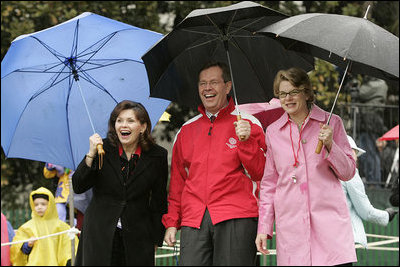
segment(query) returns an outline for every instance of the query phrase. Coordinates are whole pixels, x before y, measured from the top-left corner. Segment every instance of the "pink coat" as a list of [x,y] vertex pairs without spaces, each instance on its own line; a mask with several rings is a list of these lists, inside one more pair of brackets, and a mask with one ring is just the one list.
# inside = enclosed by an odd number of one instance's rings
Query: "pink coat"
[[[300,148],[298,156],[299,166],[293,168],[294,158],[293,150],[297,154],[299,143],[299,130],[296,124],[288,120],[287,112],[267,128],[266,133],[267,152],[265,169],[261,184],[259,207],[259,214],[258,233],[268,234],[270,239],[273,234],[273,224],[275,220],[277,259],[278,265],[334,265],[357,261],[349,212],[339,179],[344,181],[349,180],[354,176],[356,167],[341,119],[333,114],[329,125],[333,128],[333,142],[331,152],[327,153],[324,147],[320,154],[314,153],[318,141],[319,123],[326,123],[329,114],[313,104],[309,119],[306,120],[301,136]],[[291,123],[293,146],[290,137],[290,125]],[[293,175],[297,176],[294,183]]]
[[[10,242],[9,238],[7,222],[6,217],[1,212],[1,243],[6,243]],[[1,266],[11,266],[10,257],[10,246],[2,246],[1,249]]]

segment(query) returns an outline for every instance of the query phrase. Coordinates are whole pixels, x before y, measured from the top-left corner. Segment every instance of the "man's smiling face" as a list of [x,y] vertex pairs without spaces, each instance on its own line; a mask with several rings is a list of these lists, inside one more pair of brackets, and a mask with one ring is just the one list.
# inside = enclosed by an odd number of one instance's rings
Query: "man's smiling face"
[[205,109],[213,114],[217,113],[221,109],[227,104],[227,94],[230,92],[232,84],[231,81],[225,82],[223,79],[223,72],[221,68],[217,66],[213,66],[204,70],[200,72],[199,79],[198,88],[200,97]]

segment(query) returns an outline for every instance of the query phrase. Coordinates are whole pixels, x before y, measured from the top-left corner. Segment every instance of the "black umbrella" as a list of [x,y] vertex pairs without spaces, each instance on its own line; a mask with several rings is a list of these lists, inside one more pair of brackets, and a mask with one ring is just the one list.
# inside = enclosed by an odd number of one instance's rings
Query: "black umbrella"
[[[368,20],[367,19],[368,8],[365,16],[362,18],[333,14],[312,13],[299,15],[291,17],[270,25],[258,31],[268,36],[276,36],[279,41],[287,48],[291,50],[309,54],[330,62],[338,66],[346,69],[341,82],[328,119],[327,124],[329,124],[330,118],[347,72],[363,74],[387,80],[398,81],[399,73],[399,38]],[[322,146],[322,142],[320,141],[315,153],[320,153]]]
[[142,57],[146,67],[150,86],[150,96],[171,100],[188,107],[195,107],[201,103],[197,86],[199,69],[210,60],[226,62],[231,70],[234,98],[236,102],[246,103],[267,101],[273,97],[273,80],[278,70],[295,66],[309,70],[313,69],[313,58],[307,55],[303,58],[293,51],[286,51],[282,45],[271,38],[255,34],[255,31],[287,17],[286,15],[252,2],[242,2],[226,7],[194,10],[167,35],[163,38]]

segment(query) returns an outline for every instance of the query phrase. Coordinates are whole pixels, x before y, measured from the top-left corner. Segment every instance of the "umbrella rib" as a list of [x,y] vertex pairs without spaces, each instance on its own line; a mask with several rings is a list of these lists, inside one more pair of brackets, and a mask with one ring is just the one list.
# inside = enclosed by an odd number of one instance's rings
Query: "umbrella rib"
[[212,53],[211,51],[211,56],[212,58],[216,56],[215,55],[217,54],[218,47],[218,43],[216,41],[215,43]]
[[[142,64],[144,63],[142,62],[137,60],[123,59],[96,59],[98,60],[93,60],[89,62],[86,62],[87,65],[97,66],[96,67],[88,69],[85,71],[95,69],[103,67],[105,67],[116,64],[122,63],[127,61],[131,61],[136,62]],[[95,61],[105,61],[105,62],[109,61],[110,63],[103,64],[101,63],[95,63]]]
[[249,32],[251,31],[246,30],[245,27],[247,27],[253,24],[258,22],[264,18],[262,17],[257,19],[245,25],[244,25],[240,28],[238,28],[231,32],[229,32],[229,28],[231,28],[232,23],[233,25],[233,20],[236,15],[237,11],[236,11],[233,16],[230,24],[228,24],[228,29],[227,33],[224,34],[215,22],[207,15],[206,16],[209,20],[214,26],[217,30],[219,30],[221,36],[231,36],[233,32],[234,33],[241,30],[245,30]]
[[[227,35],[223,34],[220,29],[211,18],[207,15],[206,16],[209,20],[215,27],[220,33],[216,33],[202,32],[193,30],[185,29],[181,29],[181,31],[190,32],[188,33],[202,34],[208,36],[212,35],[218,37],[216,38],[206,42],[190,47],[184,50],[189,50],[208,43],[213,41],[219,39],[223,41],[224,36],[228,36],[233,37],[232,33],[234,33],[241,30],[245,30],[249,32],[251,32],[243,28],[247,27],[257,22],[263,19],[261,18],[260,18],[245,25],[240,28],[238,28],[233,31]],[[228,29],[228,33],[231,26],[234,18],[237,12],[236,11],[233,17],[232,15],[232,19]],[[250,35],[252,36],[242,36],[245,37],[254,37],[254,35]],[[262,36],[257,36],[260,37]]]
[[30,36],[30,37],[35,39],[36,40],[52,54],[59,60],[60,60],[61,63],[65,63],[59,58],[61,57],[65,59],[65,56],[64,56],[57,51],[46,44],[40,40],[36,37],[34,36]]
[[78,36],[79,20],[80,22],[79,18],[76,23],[76,25],[74,33],[73,43],[71,53],[71,55],[75,56],[75,58],[77,57],[77,53],[78,37]]
[[185,29],[181,29],[179,30],[191,33],[206,35],[210,35],[219,36],[222,35],[217,33],[204,32],[193,30]]
[[[77,69],[79,70],[81,68],[94,56],[112,39],[115,35],[117,32],[113,32],[115,33],[110,34],[99,41],[96,44],[103,40],[103,42],[97,50],[93,51],[91,56]],[[82,51],[83,52],[87,50],[94,46],[95,44],[86,49],[86,50]]]
[[[24,113],[28,105],[32,100],[45,91],[51,88],[54,84],[52,84],[52,85],[48,87],[43,89],[39,92],[37,92],[26,102],[25,107],[24,107],[22,112],[20,113],[22,114]],[[18,123],[17,121],[15,128],[17,129],[20,121],[22,117],[21,115],[18,119]],[[68,78],[68,76],[66,77],[58,82],[58,83]],[[11,148],[11,146],[9,146],[7,153],[8,154]],[[11,144],[13,140],[15,135],[13,135],[11,140]],[[61,73],[59,73],[58,77]]]
[[233,21],[237,13],[237,11],[236,9],[233,15],[230,23],[228,23],[228,24],[227,32],[229,32],[229,30],[231,26],[233,23]]
[[68,78],[70,76],[67,76],[64,78],[55,83],[54,82],[59,76],[61,73],[60,71],[59,75],[57,75],[56,79],[48,86],[44,88],[37,92],[33,95],[32,96],[28,102],[29,102],[44,92],[61,82]]
[[95,43],[84,50],[81,51],[77,56],[81,57],[84,56],[82,53],[83,53],[95,46],[102,42],[104,42],[101,46],[97,51],[93,51],[86,54],[85,55],[89,54],[92,53],[96,52],[96,53],[111,39],[118,33],[122,32],[123,31],[134,30],[127,28],[129,29],[124,29],[113,32],[99,40]]
[[214,40],[219,40],[222,38],[218,37],[216,38],[215,38],[211,40],[210,40],[194,45],[195,46],[191,46],[185,49],[185,51],[187,51],[198,47],[203,45],[216,41]]
[[217,24],[208,16],[210,15],[206,15],[206,16],[209,20],[220,33],[220,36],[226,36],[226,34],[224,34],[218,26],[219,25],[215,25]]
[[265,38],[265,36],[261,36],[256,34],[252,35],[254,34],[250,35],[231,35],[231,37],[240,38]]
[[84,74],[80,77],[82,78],[88,82],[92,84],[96,87],[103,91],[107,94],[113,99],[115,103],[118,103],[118,101],[110,94],[106,88],[105,88],[99,83],[93,77],[89,75],[86,71],[82,70],[81,73]]
[[[222,35],[223,34],[215,33],[205,32],[193,30],[185,29],[180,29],[180,31],[183,31],[196,34],[200,34],[208,36],[212,35],[214,36],[218,36],[218,37]],[[234,32],[233,30],[230,34],[230,36],[240,37],[240,35],[233,35],[232,33],[236,32],[243,29],[244,30],[246,30],[242,28],[244,27],[236,29],[236,27]],[[254,36],[261,37],[265,38],[264,37],[259,35],[252,34],[247,36],[245,35],[241,37],[252,37]],[[248,32],[250,32],[249,30]]]
[[357,30],[357,34],[354,35],[351,42],[350,41],[350,45],[347,50],[345,56],[344,54],[343,60],[346,60],[349,52],[350,51],[353,44],[354,39],[360,34],[360,29],[361,25],[360,24]]
[[[15,70],[14,72],[32,73],[59,73],[62,71],[47,71],[50,70],[64,64],[65,63],[52,63],[55,64],[55,65],[49,68],[43,70],[37,69],[39,70],[33,70],[35,68],[38,67],[43,66],[41,65],[35,66],[27,68],[19,69]],[[33,69],[31,70],[28,69]]]
[[107,90],[91,76],[84,70],[81,71],[82,75],[81,78],[82,78],[88,82],[92,84],[101,90],[106,92]]
[[[231,44],[242,52],[242,54],[248,63],[254,73],[257,73],[256,68],[252,65],[250,60],[249,60],[247,55],[235,40],[232,37],[231,42]],[[261,83],[259,79],[256,79],[261,88],[264,88]],[[258,75],[255,76],[258,78]]]
[[245,25],[240,28],[236,28],[234,31],[230,32],[230,34],[231,36],[233,32],[234,33],[238,31],[243,30],[250,32],[249,30],[245,29],[244,28],[249,26],[253,24],[258,22],[264,18],[261,18],[263,17],[259,18],[256,20],[252,21],[249,23]]
[[17,72],[24,73],[68,73],[70,72],[54,71],[44,71],[36,70],[38,71],[30,70],[17,70],[13,72],[15,73],[19,73]]
[[[129,61],[136,62],[140,64],[145,64],[142,62],[137,60],[123,59],[116,59],[108,60],[104,59],[103,61],[116,61],[106,64],[94,64],[93,62],[85,63],[88,65],[95,65],[92,67],[90,67],[86,69],[79,68],[81,73],[86,73],[86,75],[88,75],[87,72],[93,70],[106,67],[117,64]],[[99,60],[101,60],[100,58]]]

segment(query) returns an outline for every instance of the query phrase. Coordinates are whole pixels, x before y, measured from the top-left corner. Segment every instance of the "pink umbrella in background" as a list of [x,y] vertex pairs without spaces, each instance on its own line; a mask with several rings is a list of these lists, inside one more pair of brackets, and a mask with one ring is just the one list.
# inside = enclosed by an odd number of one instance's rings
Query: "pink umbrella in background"
[[268,126],[275,121],[280,117],[281,117],[284,112],[283,108],[281,106],[279,99],[275,98],[273,98],[268,102],[256,103],[242,104],[237,106],[240,110],[250,114],[257,118],[260,122],[262,126],[264,131],[267,127]]
[[381,141],[387,140],[385,141],[387,141],[399,139],[399,125],[396,126],[387,132],[381,137],[378,139]]
[[[393,140],[398,140],[399,138],[399,125],[396,126],[387,132],[381,137],[379,139],[380,141],[384,141],[384,140],[388,141]],[[385,187],[388,187],[389,184],[392,176],[392,173],[395,171],[396,167],[398,172],[399,151],[399,148],[397,144],[397,148],[394,157],[390,172],[388,175],[386,182]]]

